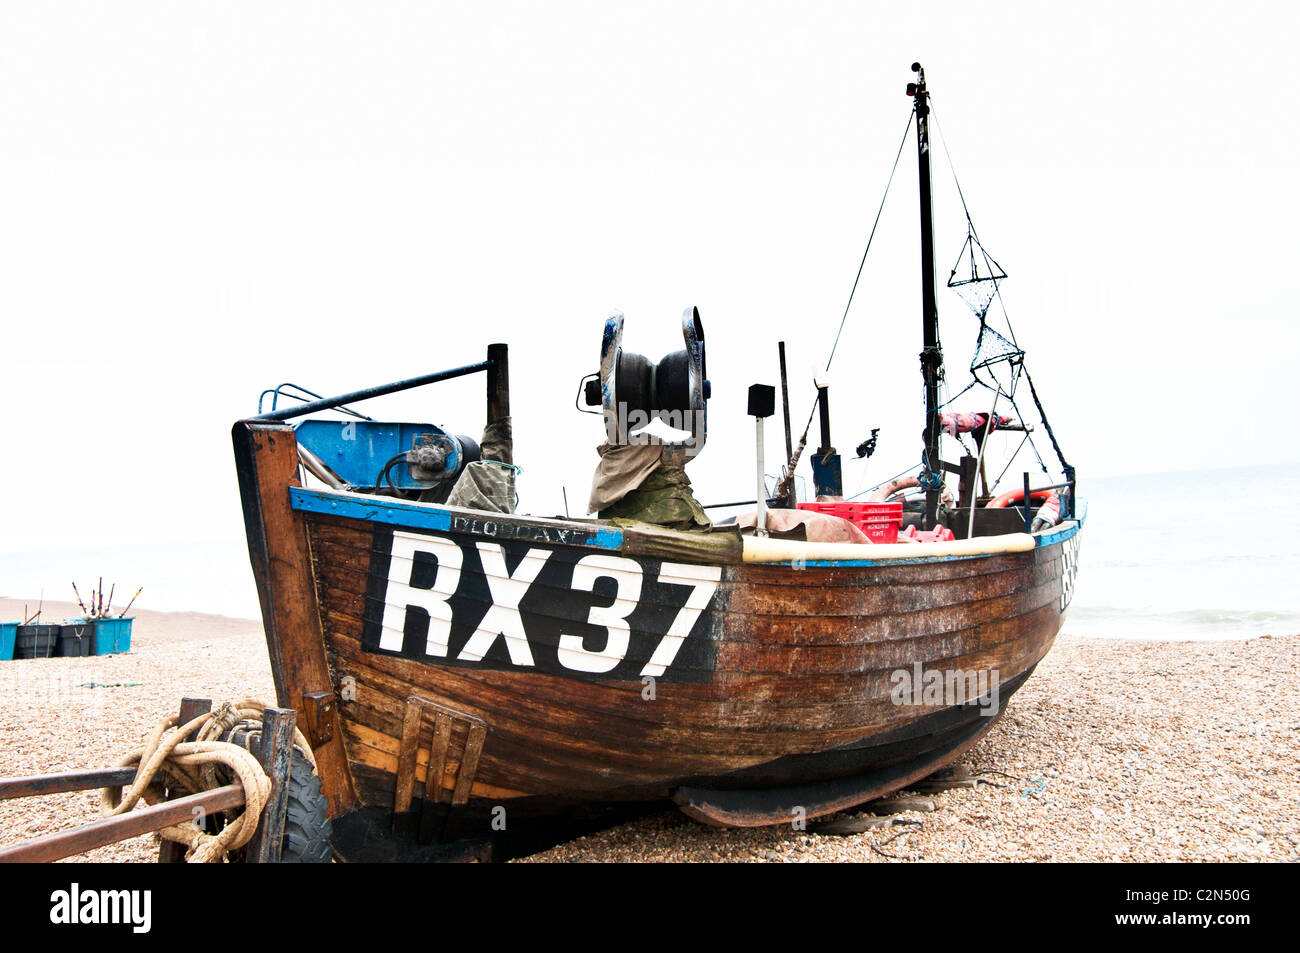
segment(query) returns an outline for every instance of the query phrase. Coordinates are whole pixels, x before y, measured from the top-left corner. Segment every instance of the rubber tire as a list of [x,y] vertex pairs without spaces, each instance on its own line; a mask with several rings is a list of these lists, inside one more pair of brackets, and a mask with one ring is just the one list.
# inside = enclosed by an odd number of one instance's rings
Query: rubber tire
[[[285,826],[281,844],[280,863],[328,863],[332,861],[331,839],[333,826],[327,815],[328,801],[322,792],[320,778],[314,774],[310,763],[302,753],[295,748],[291,761],[286,808]],[[231,862],[246,862],[246,847],[228,855]],[[241,731],[237,728],[235,736],[229,739],[235,743],[245,744]]]
[[295,749],[291,763],[285,824],[281,855],[281,863],[329,863],[332,859],[331,841],[332,825],[327,815],[328,801],[322,792],[320,778],[312,772],[311,764]]

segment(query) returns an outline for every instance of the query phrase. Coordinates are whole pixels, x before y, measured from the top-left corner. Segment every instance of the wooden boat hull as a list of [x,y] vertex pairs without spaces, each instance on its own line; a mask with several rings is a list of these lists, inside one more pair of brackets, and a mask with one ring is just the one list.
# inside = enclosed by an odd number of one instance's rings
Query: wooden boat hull
[[708,822],[741,826],[789,822],[793,810],[812,818],[893,791],[956,758],[983,735],[1054,641],[1070,596],[1078,523],[1070,522],[1051,534],[941,548],[853,547],[851,552],[793,543],[792,556],[720,533],[704,537],[601,523],[504,516],[298,487],[293,430],[279,425],[240,423],[234,433],[250,544],[280,703],[302,709],[305,695],[334,693],[327,731],[315,725],[322,782],[337,813],[362,805],[414,811],[432,773],[440,797],[483,819],[551,812],[570,804],[674,798],[688,814]]

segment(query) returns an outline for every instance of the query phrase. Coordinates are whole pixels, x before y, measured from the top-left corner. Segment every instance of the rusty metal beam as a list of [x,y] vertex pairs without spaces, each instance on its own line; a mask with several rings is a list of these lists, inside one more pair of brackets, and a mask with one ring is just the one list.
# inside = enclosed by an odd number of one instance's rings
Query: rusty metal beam
[[244,793],[241,785],[233,784],[115,816],[103,818],[82,826],[0,849],[0,863],[29,863],[50,862],[187,821],[195,817],[196,809],[208,814],[241,806],[244,802]]
[[491,371],[494,366],[491,360],[424,375],[388,384],[362,389],[334,397],[321,399],[259,415],[249,420],[279,422],[352,403],[482,371]]
[[78,770],[54,774],[0,779],[0,800],[23,797],[72,792],[110,786],[130,784],[134,780],[136,768],[122,768]]

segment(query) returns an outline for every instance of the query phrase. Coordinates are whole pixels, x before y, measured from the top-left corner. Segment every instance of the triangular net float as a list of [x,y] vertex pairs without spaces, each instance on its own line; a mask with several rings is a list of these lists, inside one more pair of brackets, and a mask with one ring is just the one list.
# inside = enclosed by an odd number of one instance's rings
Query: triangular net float
[[947,285],[960,296],[980,321],[980,327],[969,371],[978,379],[978,371],[985,369],[992,375],[992,366],[1005,361],[1011,368],[1007,391],[1014,389],[1017,366],[1023,361],[1024,351],[1012,340],[988,326],[987,314],[993,300],[998,294],[999,282],[1008,276],[1001,267],[985,250],[970,228],[950,275]]

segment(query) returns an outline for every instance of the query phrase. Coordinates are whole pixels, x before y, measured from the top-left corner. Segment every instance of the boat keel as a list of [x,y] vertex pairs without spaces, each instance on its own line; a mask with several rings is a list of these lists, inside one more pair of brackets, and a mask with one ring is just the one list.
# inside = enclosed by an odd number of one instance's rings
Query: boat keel
[[727,827],[761,827],[795,823],[845,810],[896,791],[954,762],[987,733],[992,724],[991,720],[982,719],[956,744],[919,760],[914,760],[867,774],[804,785],[759,789],[718,790],[684,786],[674,790],[673,799],[682,812],[693,819],[712,826]]

